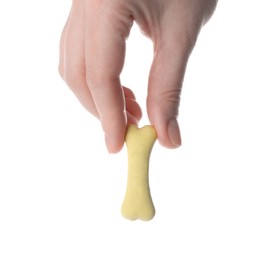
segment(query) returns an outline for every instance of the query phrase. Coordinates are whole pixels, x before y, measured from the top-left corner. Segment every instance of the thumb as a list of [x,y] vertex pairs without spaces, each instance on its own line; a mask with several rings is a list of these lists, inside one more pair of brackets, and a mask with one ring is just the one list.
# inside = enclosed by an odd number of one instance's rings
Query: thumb
[[154,43],[155,47],[155,53],[153,62],[150,73],[148,90],[147,107],[148,116],[151,124],[155,127],[158,137],[159,142],[164,146],[170,148],[175,148],[181,145],[181,138],[179,126],[177,121],[180,98],[184,75],[188,59],[195,42],[195,40],[190,40],[189,38],[179,37],[180,33],[176,35],[170,28],[161,34],[161,39]]

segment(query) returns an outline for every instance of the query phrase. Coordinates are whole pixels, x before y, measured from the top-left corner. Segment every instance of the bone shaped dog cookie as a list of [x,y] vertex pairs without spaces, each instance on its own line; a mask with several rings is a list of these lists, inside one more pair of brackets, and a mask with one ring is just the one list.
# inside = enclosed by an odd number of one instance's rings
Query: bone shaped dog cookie
[[130,125],[127,130],[126,136],[125,140],[128,152],[128,174],[127,187],[125,197],[122,206],[121,211],[123,216],[130,220],[142,219],[140,220],[150,220],[154,217],[155,213],[155,209],[153,203],[150,192],[149,183],[149,161],[152,148],[157,138],[156,132],[153,126],[146,126],[139,128],[134,125]]

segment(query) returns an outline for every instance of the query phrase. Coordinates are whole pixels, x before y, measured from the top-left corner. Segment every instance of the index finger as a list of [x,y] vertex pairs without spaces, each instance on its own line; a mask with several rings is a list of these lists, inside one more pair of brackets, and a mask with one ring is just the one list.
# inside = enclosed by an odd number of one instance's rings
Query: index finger
[[125,53],[125,39],[129,32],[132,24],[131,18],[127,16],[127,12],[120,8],[110,4],[107,5],[107,0],[105,6],[101,3],[93,4],[89,1],[89,6],[86,15],[86,35],[85,44],[86,48],[85,52],[86,58],[86,73],[87,83],[90,89],[94,101],[99,114],[102,127],[105,133],[108,151],[113,153],[118,151],[123,147],[127,121],[125,103],[123,91],[120,80],[120,74],[123,68]]

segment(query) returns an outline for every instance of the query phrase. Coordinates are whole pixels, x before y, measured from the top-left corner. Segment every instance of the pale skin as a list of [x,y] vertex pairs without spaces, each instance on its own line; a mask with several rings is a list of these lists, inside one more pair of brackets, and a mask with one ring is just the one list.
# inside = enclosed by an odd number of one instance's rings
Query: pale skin
[[81,103],[89,112],[100,120],[104,132],[108,152],[117,153],[123,147],[126,129],[128,124],[137,124],[142,116],[141,109],[135,98],[133,91],[123,86],[120,80],[120,74],[123,68],[125,53],[125,42],[130,32],[133,22],[137,23],[143,33],[152,40],[154,48],[154,56],[149,76],[147,98],[147,111],[150,124],[154,126],[160,144],[168,148],[175,148],[181,146],[181,138],[179,126],[177,121],[180,98],[184,75],[188,60],[202,26],[209,20],[216,6],[217,0],[73,0],[71,11],[69,17],[63,30],[60,45],[60,55],[59,72],[62,77]]

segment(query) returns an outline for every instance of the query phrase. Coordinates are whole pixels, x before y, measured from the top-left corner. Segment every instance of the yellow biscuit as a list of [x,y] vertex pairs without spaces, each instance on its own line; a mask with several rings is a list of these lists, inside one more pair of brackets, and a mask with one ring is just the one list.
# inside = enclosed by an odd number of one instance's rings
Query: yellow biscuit
[[142,219],[140,220],[150,220],[154,217],[155,213],[155,209],[153,203],[150,192],[149,183],[149,161],[152,148],[157,138],[156,132],[153,126],[148,125],[140,128],[134,125],[130,125],[127,130],[126,136],[125,140],[128,152],[128,174],[127,187],[124,200],[122,206],[121,211],[123,216],[130,220]]

